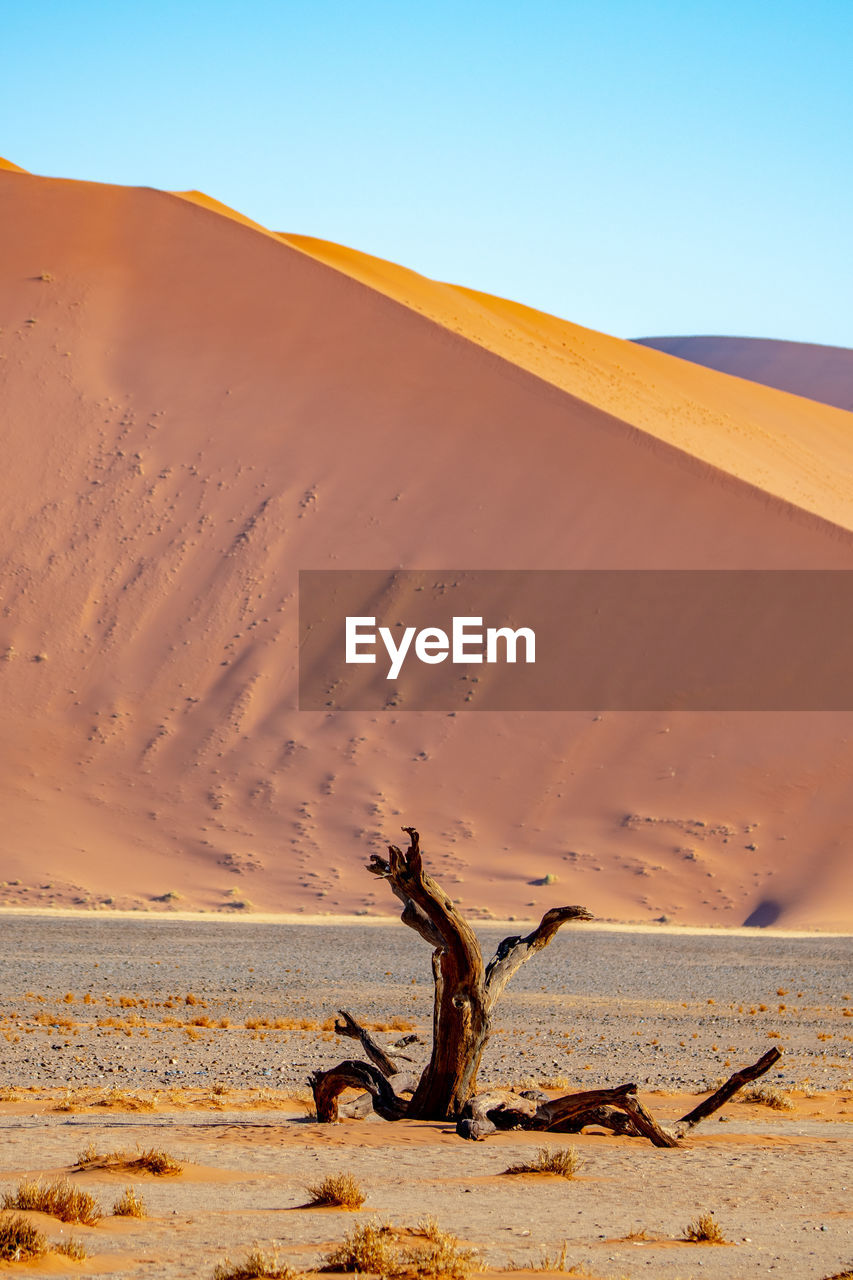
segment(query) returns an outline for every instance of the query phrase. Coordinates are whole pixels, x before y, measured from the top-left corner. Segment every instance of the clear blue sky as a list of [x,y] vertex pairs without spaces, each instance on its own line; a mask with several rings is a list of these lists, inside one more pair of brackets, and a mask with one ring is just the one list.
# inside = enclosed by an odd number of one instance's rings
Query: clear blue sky
[[520,0],[265,2],[94,0],[0,0],[0,154],[36,172],[108,182],[206,191],[273,229],[306,233],[350,244],[435,276],[513,298],[621,336],[688,333],[746,334],[853,346],[853,3],[849,0],[660,0]]

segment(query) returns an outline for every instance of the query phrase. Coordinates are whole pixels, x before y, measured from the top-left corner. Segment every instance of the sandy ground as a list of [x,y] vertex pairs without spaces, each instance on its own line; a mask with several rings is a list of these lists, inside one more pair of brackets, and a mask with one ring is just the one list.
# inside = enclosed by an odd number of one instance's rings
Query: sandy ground
[[[315,1266],[355,1223],[372,1217],[403,1227],[429,1215],[473,1246],[489,1268],[538,1267],[567,1243],[566,1261],[600,1277],[794,1276],[822,1280],[853,1261],[853,1066],[849,1052],[851,939],[564,932],[520,973],[501,1004],[483,1068],[484,1081],[545,1084],[556,1092],[634,1077],[648,1106],[666,1122],[693,1108],[700,1087],[778,1043],[786,1052],[769,1079],[790,1095],[790,1111],[733,1102],[673,1152],[595,1132],[547,1140],[549,1146],[576,1145],[585,1162],[575,1180],[502,1174],[542,1144],[540,1135],[505,1133],[479,1144],[465,1143],[446,1125],[349,1121],[318,1127],[299,1101],[308,1072],[353,1052],[322,1025],[340,1004],[373,1024],[390,1051],[426,1054],[426,1045],[395,1047],[408,1027],[425,1040],[429,1033],[428,948],[401,926],[325,926],[56,919],[6,916],[2,936],[4,1062],[2,1188],[10,1191],[21,1176],[69,1173],[87,1143],[102,1150],[162,1147],[188,1163],[179,1178],[137,1177],[151,1216],[142,1221],[113,1219],[108,1212],[127,1175],[71,1172],[72,1179],[98,1195],[108,1216],[94,1229],[39,1219],[53,1240],[70,1232],[84,1241],[90,1261],[35,1267],[32,1272],[172,1277],[205,1276],[227,1254],[237,1260],[257,1242],[299,1267]],[[306,1184],[344,1170],[355,1175],[368,1196],[360,1212],[306,1209]],[[694,1245],[682,1240],[688,1221],[713,1209],[730,1245]]]

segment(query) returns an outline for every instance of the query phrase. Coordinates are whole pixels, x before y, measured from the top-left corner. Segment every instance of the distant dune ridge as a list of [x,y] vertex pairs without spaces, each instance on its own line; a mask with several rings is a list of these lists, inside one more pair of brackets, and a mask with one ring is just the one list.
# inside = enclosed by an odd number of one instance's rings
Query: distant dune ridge
[[853,349],[766,339],[717,336],[694,336],[690,337],[653,337],[636,339],[637,343],[701,365],[819,401],[848,411],[853,410]]
[[696,923],[853,927],[849,780],[853,766],[853,714],[350,714],[296,713],[298,568],[853,567],[853,414],[695,365],[318,240],[272,233],[205,197],[41,178],[0,165],[0,328],[4,461],[0,474],[1,877],[6,902],[218,909],[391,912],[394,904],[362,864],[404,821],[418,824],[432,867],[467,909],[529,918],[558,901],[582,902],[599,917]]

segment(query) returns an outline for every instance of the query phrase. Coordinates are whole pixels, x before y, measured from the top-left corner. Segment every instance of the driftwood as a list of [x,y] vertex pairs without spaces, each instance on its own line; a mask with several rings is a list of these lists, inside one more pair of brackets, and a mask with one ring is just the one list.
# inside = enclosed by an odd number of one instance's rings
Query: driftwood
[[487,965],[474,931],[449,898],[424,869],[417,830],[405,826],[410,842],[406,852],[390,845],[388,860],[374,854],[367,869],[385,880],[404,907],[400,918],[431,945],[434,986],[433,1034],[430,1060],[418,1079],[400,1070],[394,1060],[350,1013],[341,1009],[335,1032],[359,1042],[370,1062],[349,1059],[328,1071],[316,1071],[310,1079],[320,1123],[339,1119],[339,1096],[347,1089],[363,1090],[362,1097],[344,1107],[349,1116],[360,1116],[372,1109],[385,1120],[407,1119],[453,1121],[460,1136],[477,1140],[502,1129],[519,1128],[549,1132],[576,1132],[588,1125],[600,1125],[622,1135],[644,1137],[660,1148],[678,1147],[680,1138],[731,1098],[742,1085],[761,1076],[781,1057],[778,1049],[772,1049],[754,1064],[736,1071],[724,1085],[670,1129],[662,1127],[638,1099],[634,1083],[575,1093],[552,1099],[539,1091],[476,1093],[477,1071],[489,1036],[492,1011],[509,980],[526,961],[550,942],[564,922],[593,918],[583,906],[551,908],[530,935],[505,938]]
[[627,1136],[644,1136],[658,1147],[676,1147],[683,1135],[721,1107],[745,1084],[760,1077],[781,1057],[780,1051],[774,1048],[752,1065],[736,1071],[722,1087],[669,1129],[660,1125],[636,1097],[636,1084],[630,1083],[613,1088],[580,1092],[553,1099],[535,1090],[519,1095],[503,1092],[478,1095],[471,1099],[456,1126],[461,1137],[480,1140],[499,1130],[516,1128],[553,1132],[578,1132],[584,1127],[597,1125]]
[[753,1081],[768,1071],[781,1057],[781,1051],[774,1046],[755,1063],[738,1070],[717,1090],[690,1112],[678,1121],[678,1126],[681,1132],[687,1132],[722,1106],[744,1085]]
[[359,1040],[368,1058],[375,1064],[385,1077],[389,1078],[395,1074],[397,1069],[393,1061],[375,1040],[367,1029],[361,1026],[347,1010],[338,1010],[339,1014],[342,1021],[336,1021],[334,1027],[335,1032],[339,1035]]
[[456,1120],[476,1088],[477,1072],[490,1029],[492,1011],[507,982],[523,963],[550,941],[564,922],[592,918],[584,907],[568,906],[547,911],[537,929],[525,937],[508,937],[500,945],[494,958],[486,966],[476,934],[438,884],[424,871],[418,831],[405,826],[410,842],[406,853],[390,845],[388,861],[374,854],[367,870],[388,881],[393,892],[403,904],[402,920],[433,946],[434,1007],[432,1053],[409,1105],[409,1118],[432,1120]]

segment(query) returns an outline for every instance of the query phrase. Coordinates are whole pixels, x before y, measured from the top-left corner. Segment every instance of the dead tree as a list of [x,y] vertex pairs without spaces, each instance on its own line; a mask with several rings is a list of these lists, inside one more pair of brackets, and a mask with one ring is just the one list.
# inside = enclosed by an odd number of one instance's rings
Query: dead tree
[[[328,1071],[314,1073],[310,1080],[320,1123],[337,1120],[339,1095],[349,1088],[364,1090],[377,1114],[388,1120],[409,1119],[454,1121],[461,1136],[479,1139],[499,1129],[516,1127],[556,1132],[576,1132],[586,1124],[600,1124],[618,1133],[645,1137],[659,1147],[677,1146],[681,1135],[662,1128],[638,1100],[634,1083],[548,1099],[544,1094],[476,1093],[477,1074],[497,1000],[514,973],[537,951],[546,946],[565,922],[593,918],[581,905],[551,908],[531,934],[505,938],[487,965],[474,931],[441,888],[423,869],[418,831],[405,826],[410,843],[406,851],[390,845],[388,860],[374,854],[367,870],[388,881],[392,891],[404,905],[400,919],[433,946],[434,1007],[431,1058],[416,1083],[349,1013],[340,1010],[342,1021],[334,1024],[338,1034],[358,1040],[371,1062],[349,1059]],[[680,1133],[690,1128],[728,1100],[742,1084],[763,1074],[780,1056],[773,1049],[757,1063],[736,1073],[715,1095],[679,1122]]]

